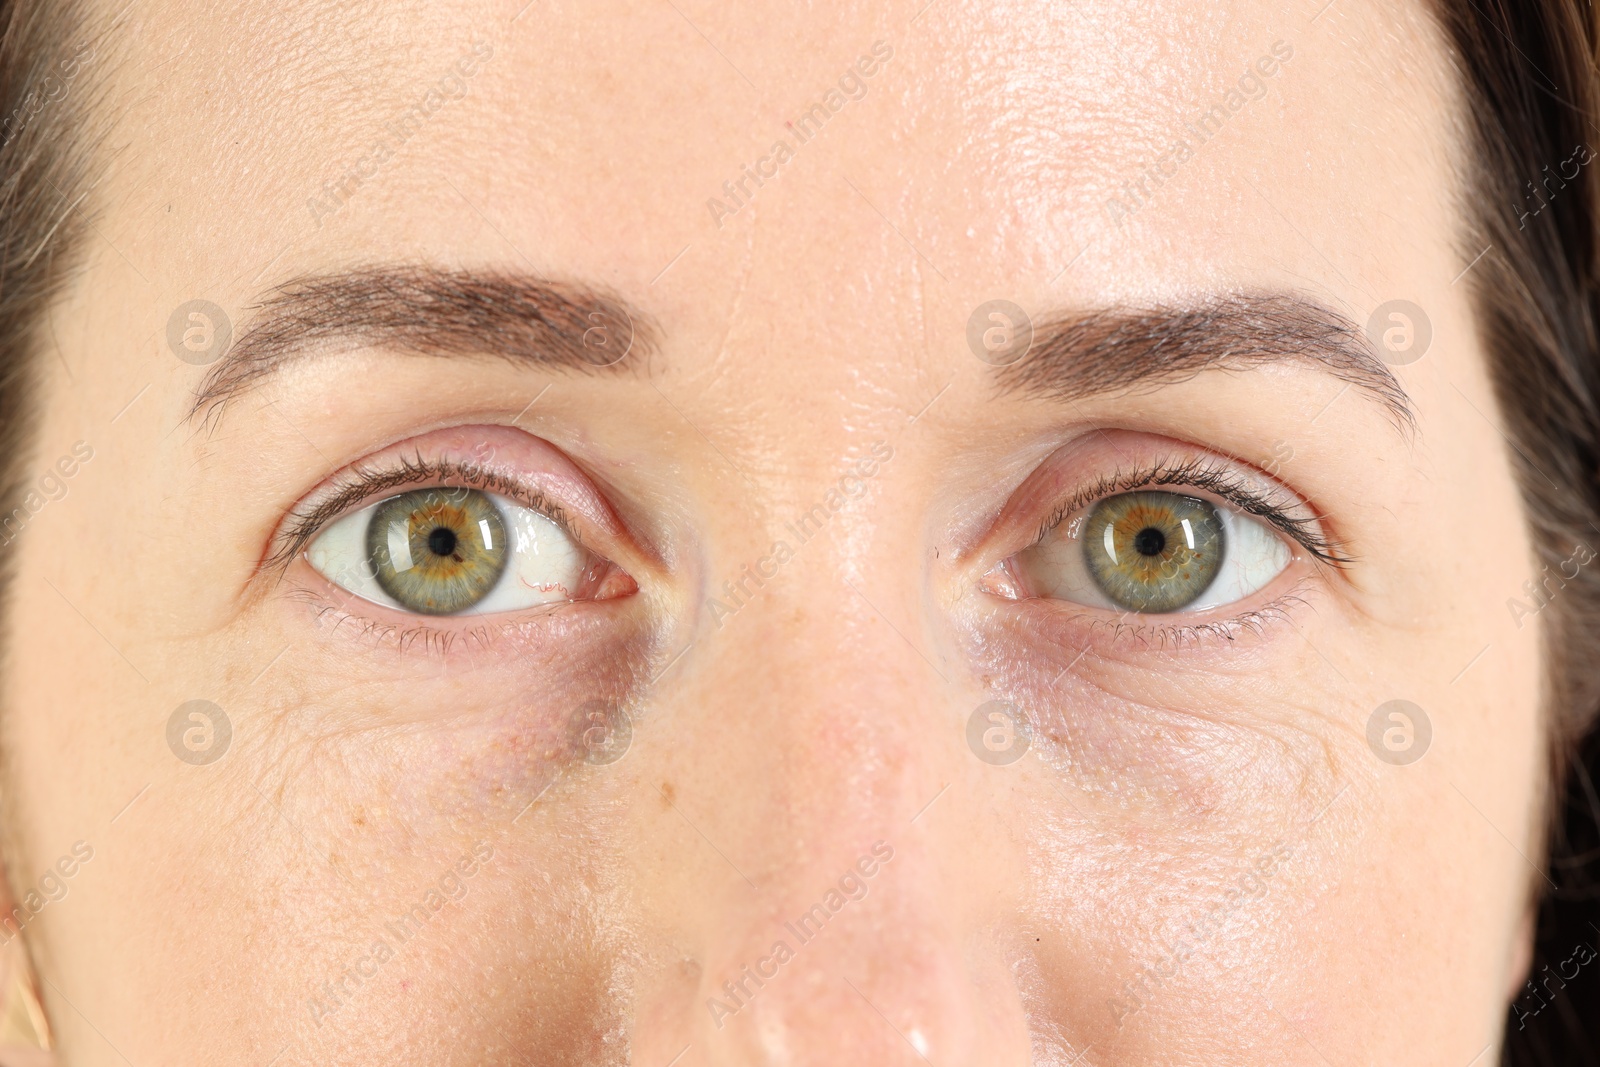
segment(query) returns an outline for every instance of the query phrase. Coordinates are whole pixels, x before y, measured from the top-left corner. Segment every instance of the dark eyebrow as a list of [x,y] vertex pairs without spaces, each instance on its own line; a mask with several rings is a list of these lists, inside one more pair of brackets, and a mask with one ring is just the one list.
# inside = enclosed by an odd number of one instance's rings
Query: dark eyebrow
[[1415,429],[1415,411],[1409,398],[1362,329],[1354,321],[1315,300],[1296,294],[1232,294],[1195,305],[1107,308],[1082,314],[1053,316],[1034,324],[1033,345],[1022,359],[999,370],[999,382],[1005,390],[1053,400],[1065,400],[1178,383],[1209,369],[1245,370],[1268,364],[1300,360],[1320,367],[1381,405],[1392,422],[1405,433]]
[[647,317],[607,290],[511,273],[455,271],[423,266],[399,266],[302,276],[275,288],[254,305],[255,315],[198,388],[189,416],[216,408],[289,364],[328,348],[378,347],[407,354],[452,357],[502,358],[524,366],[591,372],[637,365],[656,350],[657,329]]

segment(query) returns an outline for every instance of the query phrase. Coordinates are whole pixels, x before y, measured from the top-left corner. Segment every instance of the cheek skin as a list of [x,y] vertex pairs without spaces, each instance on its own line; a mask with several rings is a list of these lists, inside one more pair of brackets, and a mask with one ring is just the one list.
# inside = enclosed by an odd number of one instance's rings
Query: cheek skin
[[1211,833],[1243,816],[1261,826],[1287,821],[1299,807],[1336,792],[1348,754],[1358,754],[1360,738],[1326,714],[1327,703],[1345,703],[1340,678],[1288,641],[1295,636],[1281,620],[1229,643],[1216,638],[1219,649],[1129,649],[1127,636],[1064,639],[1056,628],[1036,625],[1040,604],[994,601],[963,621],[960,638],[990,693],[1014,703],[1027,714],[1034,731],[1037,752],[1084,811],[1115,819],[1152,820],[1172,830],[1187,828]]
[[[594,805],[552,795],[518,821],[483,820],[394,842],[379,834],[358,805],[344,826],[323,826],[284,806],[262,802],[248,784],[234,780],[247,816],[217,829],[200,826],[183,862],[147,876],[133,871],[118,889],[162,900],[148,933],[185,943],[186,970],[229,1001],[249,999],[251,988],[272,990],[271,1009],[217,1040],[201,1032],[188,1039],[189,1056],[216,1063],[242,1042],[277,1051],[291,1064],[414,1061],[456,1065],[506,1062],[609,1063],[600,1045],[624,1013],[614,976],[626,944],[613,931],[628,908],[621,896]],[[148,813],[162,835],[185,822],[181,808],[162,799]],[[263,907],[218,909],[214,902],[241,883]],[[464,891],[451,900],[442,882],[453,871]],[[476,870],[460,874],[461,857],[475,854]]]
[[[988,692],[1021,706],[1035,726],[1035,744],[1023,764],[1034,781],[1028,900],[1011,954],[1032,1019],[1052,1021],[1065,1062],[1090,1044],[1110,1062],[1253,1062],[1275,1056],[1280,1028],[1263,1024],[1283,960],[1305,956],[1294,931],[1318,878],[1340,868],[1330,810],[1354,839],[1366,824],[1358,772],[1365,739],[1350,725],[1362,700],[1280,618],[1230,643],[1220,639],[1174,650],[1108,634],[1071,640],[1014,603],[1000,601],[970,612],[959,633]],[[1335,599],[1303,591],[1326,614],[1338,614]]]
[[[190,945],[197,974],[214,967],[255,975],[275,989],[280,1008],[254,1021],[261,1047],[292,1045],[287,1064],[412,1059],[463,1065],[537,1056],[542,1063],[612,1063],[604,1036],[617,1033],[626,1010],[615,977],[628,942],[619,932],[631,913],[610,836],[625,818],[615,794],[631,779],[629,763],[591,765],[570,723],[571,711],[591,699],[633,708],[658,644],[642,604],[617,601],[577,606],[471,665],[391,648],[352,657],[348,633],[296,643],[265,679],[216,696],[234,719],[234,746],[209,778],[182,778],[183,788],[155,800],[136,826],[162,828],[199,823],[181,861],[128,888],[162,901],[168,938]],[[235,896],[241,884],[272,907],[219,913],[210,902]],[[268,601],[243,620],[241,633],[259,636],[262,612],[302,612],[291,599]],[[470,876],[457,863],[481,842],[494,851]],[[373,946],[381,941],[395,952],[372,973]],[[440,881],[453,871],[465,891],[453,900]],[[180,931],[185,916],[208,915],[204,931]],[[424,915],[418,933],[402,917]]]
[[645,606],[633,599],[563,606],[512,629],[479,631],[482,640],[496,642],[475,659],[468,646],[480,637],[468,636],[455,643],[460,652],[433,658],[419,651],[381,651],[364,655],[365,669],[352,671],[346,642],[320,643],[292,656],[290,685],[240,700],[271,726],[262,735],[260,759],[264,780],[284,789],[309,794],[320,811],[363,797],[376,798],[396,827],[420,834],[459,820],[509,820],[586,758],[583,711],[594,704],[616,709],[631,722],[659,644],[659,634],[647,625]]

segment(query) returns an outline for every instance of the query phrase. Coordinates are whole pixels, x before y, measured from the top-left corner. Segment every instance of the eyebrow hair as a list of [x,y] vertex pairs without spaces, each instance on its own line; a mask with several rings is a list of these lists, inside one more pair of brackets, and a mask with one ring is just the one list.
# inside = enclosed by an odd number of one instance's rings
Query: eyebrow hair
[[656,351],[658,329],[648,317],[605,289],[511,273],[463,271],[410,265],[301,276],[273,289],[253,307],[258,312],[198,387],[189,415],[212,410],[296,361],[329,348],[379,347],[408,354],[449,357],[501,358],[523,366],[588,372],[621,368],[630,353],[648,357]]
[[1083,314],[1054,316],[1034,325],[1034,343],[1021,360],[999,370],[1001,388],[1052,400],[1065,400],[1179,383],[1210,369],[1245,370],[1286,361],[1303,361],[1320,367],[1377,402],[1400,431],[1414,431],[1417,417],[1410,399],[1366,335],[1351,319],[1319,302],[1299,294],[1269,293],[1228,295],[1191,306],[1164,305],[1100,309]]

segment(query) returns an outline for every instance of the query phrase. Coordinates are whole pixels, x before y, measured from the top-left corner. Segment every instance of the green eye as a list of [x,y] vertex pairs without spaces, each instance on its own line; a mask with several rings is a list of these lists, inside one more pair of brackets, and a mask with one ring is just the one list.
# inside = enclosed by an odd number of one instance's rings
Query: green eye
[[1213,610],[1252,596],[1285,570],[1293,558],[1287,541],[1261,520],[1205,499],[1177,491],[1141,490],[1108,496],[1064,519],[1036,544],[1014,556],[1013,569],[1027,595],[1053,598],[1115,611],[1160,614]]
[[508,555],[506,528],[498,509],[485,493],[470,489],[427,489],[403,493],[382,503],[372,512],[365,543],[375,579],[381,589],[406,609],[423,614],[444,615],[457,613],[478,603],[494,588],[506,566]]
[[505,496],[466,487],[446,486],[403,491],[334,520],[315,536],[306,549],[307,561],[334,585],[365,600],[406,613],[436,616],[497,614],[581,599],[601,599],[637,589],[625,573],[607,561],[586,551],[566,528],[548,515]]
[[1089,513],[1082,533],[1086,567],[1099,588],[1117,606],[1140,612],[1161,613],[1173,612],[1194,602],[1211,586],[1222,566],[1227,546],[1219,511],[1203,499],[1167,492],[1143,491],[1117,495],[1100,501]]

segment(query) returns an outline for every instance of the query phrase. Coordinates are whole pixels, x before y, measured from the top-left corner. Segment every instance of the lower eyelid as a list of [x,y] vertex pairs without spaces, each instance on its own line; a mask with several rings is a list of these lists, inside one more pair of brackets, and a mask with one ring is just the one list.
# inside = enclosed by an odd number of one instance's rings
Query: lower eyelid
[[1236,652],[1261,646],[1294,627],[1294,616],[1313,607],[1316,578],[1306,574],[1268,600],[1238,610],[1236,605],[1199,612],[1187,617],[1180,615],[1142,615],[1135,612],[1091,607],[1064,600],[1034,598],[1018,601],[997,601],[997,610],[1017,613],[999,624],[1012,631],[1012,639],[1034,649],[1027,654],[1052,675],[1071,669],[1081,656],[1192,652],[1199,655],[1214,651]]
[[313,586],[297,583],[281,594],[286,601],[300,605],[324,632],[345,639],[364,651],[386,650],[427,655],[484,655],[486,663],[502,664],[508,656],[548,657],[581,634],[586,640],[598,640],[608,627],[615,629],[618,622],[595,616],[595,607],[618,613],[612,620],[622,617],[628,611],[621,600],[586,602],[561,600],[523,611],[473,615],[431,616],[413,614],[402,608],[390,609],[348,593],[324,580]]
[[1296,782],[1321,773],[1317,760],[1323,749],[1313,729],[1312,694],[1305,714],[1284,714],[1285,704],[1308,689],[1283,689],[1270,699],[1263,696],[1262,677],[1285,679],[1306,659],[1321,664],[1294,635],[1292,616],[1317,606],[1314,593],[1298,603],[1297,588],[1248,614],[1271,617],[1232,623],[1251,627],[1226,640],[1185,627],[1131,625],[1119,631],[1115,618],[1060,602],[995,603],[994,616],[966,630],[967,651],[984,678],[989,696],[1013,703],[1030,721],[1038,754],[1080,802],[1097,803],[1093,795],[1125,812],[1152,802],[1165,814],[1211,819],[1272,793],[1292,791]]

